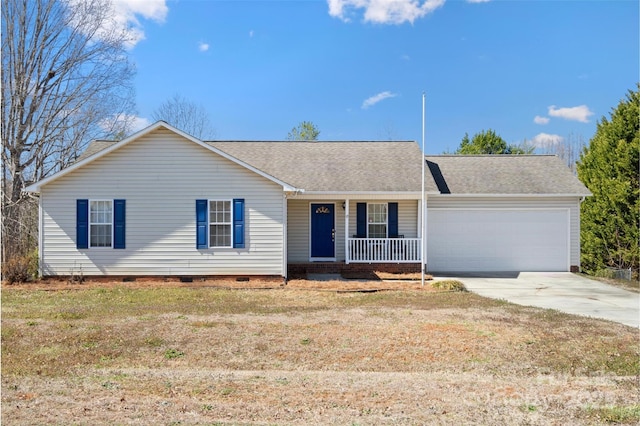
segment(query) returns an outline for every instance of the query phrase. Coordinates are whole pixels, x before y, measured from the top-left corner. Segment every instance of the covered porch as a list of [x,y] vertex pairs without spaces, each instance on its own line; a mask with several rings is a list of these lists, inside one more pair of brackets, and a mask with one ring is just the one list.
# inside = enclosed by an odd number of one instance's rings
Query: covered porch
[[421,202],[415,195],[400,197],[396,194],[384,197],[380,196],[364,195],[354,198],[338,199],[330,196],[322,197],[296,194],[287,198],[287,264],[338,263],[345,265],[368,264],[386,265],[391,264],[404,264],[412,270],[420,270],[420,263],[422,259],[423,242],[420,237],[422,213]]

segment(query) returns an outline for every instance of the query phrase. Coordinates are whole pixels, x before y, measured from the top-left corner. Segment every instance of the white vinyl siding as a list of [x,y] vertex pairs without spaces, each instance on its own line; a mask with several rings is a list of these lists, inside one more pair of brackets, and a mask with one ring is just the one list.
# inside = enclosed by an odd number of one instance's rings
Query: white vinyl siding
[[[42,271],[44,275],[66,275],[81,272],[88,275],[283,275],[283,194],[282,187],[168,130],[159,129],[107,155],[44,186],[41,193],[42,219]],[[127,199],[127,244],[124,250],[96,250],[80,251],[76,249],[76,199]],[[196,249],[195,199],[230,200],[234,198],[245,198],[245,249]]]
[[[520,267],[531,270],[569,270],[571,266],[580,266],[579,207],[579,197],[546,198],[506,197],[488,197],[484,198],[432,196],[427,200],[427,268],[433,271],[449,269],[456,259],[461,260],[463,256],[468,256],[463,265],[454,266],[454,270],[487,270],[497,258],[503,257],[503,264],[492,267],[498,270],[514,270]],[[479,238],[485,238],[486,243],[482,247],[472,248]],[[455,222],[454,216],[460,224],[456,227],[447,225],[447,221]],[[448,231],[452,234],[448,237],[440,234]],[[464,243],[464,231],[469,235]]]

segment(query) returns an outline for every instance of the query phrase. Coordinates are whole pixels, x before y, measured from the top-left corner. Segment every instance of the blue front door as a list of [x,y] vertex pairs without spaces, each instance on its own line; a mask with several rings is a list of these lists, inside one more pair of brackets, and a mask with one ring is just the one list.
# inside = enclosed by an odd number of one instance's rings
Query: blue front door
[[334,204],[311,204],[311,258],[335,258],[335,227]]

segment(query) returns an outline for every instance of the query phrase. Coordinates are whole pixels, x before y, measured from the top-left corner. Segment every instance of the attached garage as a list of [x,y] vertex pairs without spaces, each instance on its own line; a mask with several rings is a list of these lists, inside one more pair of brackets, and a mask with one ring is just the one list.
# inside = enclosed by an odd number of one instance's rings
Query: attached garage
[[591,193],[558,157],[533,155],[443,155],[426,157],[427,165],[438,192],[427,194],[426,236],[427,242],[427,270],[432,272],[565,271],[578,271],[580,267],[580,202]]
[[428,209],[427,223],[428,269],[434,271],[568,271],[570,267],[570,212],[569,208],[549,209],[448,209]]

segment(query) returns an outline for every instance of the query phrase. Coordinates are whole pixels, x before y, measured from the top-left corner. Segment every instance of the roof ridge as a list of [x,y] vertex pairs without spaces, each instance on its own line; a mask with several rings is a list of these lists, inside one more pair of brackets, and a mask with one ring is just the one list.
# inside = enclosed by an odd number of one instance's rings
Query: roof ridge
[[331,143],[416,143],[416,141],[410,140],[395,140],[391,141],[387,140],[324,140],[318,141],[314,140],[308,141],[298,141],[276,140],[206,140],[205,143],[273,143],[303,144],[311,143],[309,144]]
[[554,154],[425,154],[425,157],[443,157],[466,158],[480,157],[483,158],[498,158],[529,157],[558,157]]

